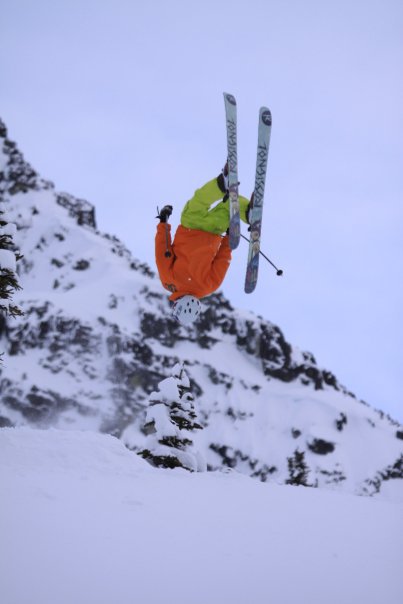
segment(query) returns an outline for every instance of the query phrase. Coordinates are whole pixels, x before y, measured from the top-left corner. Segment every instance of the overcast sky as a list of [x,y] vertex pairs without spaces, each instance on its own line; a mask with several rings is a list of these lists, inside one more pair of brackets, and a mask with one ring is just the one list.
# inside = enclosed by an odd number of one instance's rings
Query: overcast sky
[[329,369],[361,399],[403,421],[402,301],[403,83],[403,5],[401,0],[199,0],[35,0],[0,0],[0,113],[25,156],[44,177],[53,180],[57,189],[86,199],[95,205],[99,229],[120,237],[138,258],[153,265],[156,204],[170,203],[174,206],[173,225],[177,226],[182,206],[198,186],[218,174],[226,158],[223,91],[234,93],[238,102],[239,175],[241,192],[248,197],[253,189],[258,111],[261,104],[271,107],[273,123],[265,201],[262,248],[285,272],[280,279],[263,259],[256,292],[248,296],[243,291],[247,247],[243,242],[237,251],[222,290],[235,306],[254,311],[279,325],[289,342],[314,354],[319,364]]

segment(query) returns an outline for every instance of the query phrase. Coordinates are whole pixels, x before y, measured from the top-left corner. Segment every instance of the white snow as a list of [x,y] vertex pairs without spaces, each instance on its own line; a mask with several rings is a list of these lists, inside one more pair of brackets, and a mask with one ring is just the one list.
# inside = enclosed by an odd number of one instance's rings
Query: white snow
[[16,270],[16,259],[15,254],[13,251],[2,249],[0,249],[0,269],[9,270],[13,272],[17,271]]
[[0,227],[0,236],[2,235],[6,235],[10,237],[14,237],[16,235],[17,229],[15,224],[13,223],[8,223],[3,226]]
[[235,472],[190,473],[183,470],[154,469],[114,437],[87,432],[3,428],[0,432],[0,482],[2,486],[0,525],[1,601],[5,604],[255,604],[362,604],[400,604],[403,600],[402,550],[403,522],[402,505],[377,498],[360,497],[323,490],[262,483]]

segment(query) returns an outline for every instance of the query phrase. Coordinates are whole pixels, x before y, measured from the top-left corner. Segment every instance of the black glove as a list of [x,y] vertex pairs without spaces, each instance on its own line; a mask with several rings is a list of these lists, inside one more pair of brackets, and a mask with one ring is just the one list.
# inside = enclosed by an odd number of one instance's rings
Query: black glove
[[158,217],[161,223],[166,223],[171,215],[174,208],[170,205],[165,205],[160,211],[157,206],[157,210],[158,214],[156,217],[157,219]]
[[217,178],[217,182],[218,186],[223,193],[226,194],[228,193],[228,173],[229,175],[228,161],[227,161],[224,166],[221,172],[218,176]]
[[254,191],[251,196],[251,199],[247,207],[246,212],[246,219],[249,224],[250,224],[249,218],[250,212],[250,211],[253,207],[254,197]]

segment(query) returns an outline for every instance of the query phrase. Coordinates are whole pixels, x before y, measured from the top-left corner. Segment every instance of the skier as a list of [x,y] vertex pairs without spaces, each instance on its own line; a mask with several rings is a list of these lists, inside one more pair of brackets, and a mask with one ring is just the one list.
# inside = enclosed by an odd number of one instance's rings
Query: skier
[[[155,241],[156,263],[161,281],[164,287],[171,292],[169,299],[173,302],[172,314],[181,324],[188,325],[197,319],[201,311],[200,299],[212,294],[222,283],[231,262],[231,252],[228,235],[229,221],[228,182],[228,165],[226,164],[220,175],[202,186],[186,204],[181,215],[181,223],[177,229],[173,243],[171,239],[171,225],[167,223],[173,209],[172,205],[165,205],[158,214],[159,221]],[[241,219],[248,224],[249,202],[245,197],[239,196]]]

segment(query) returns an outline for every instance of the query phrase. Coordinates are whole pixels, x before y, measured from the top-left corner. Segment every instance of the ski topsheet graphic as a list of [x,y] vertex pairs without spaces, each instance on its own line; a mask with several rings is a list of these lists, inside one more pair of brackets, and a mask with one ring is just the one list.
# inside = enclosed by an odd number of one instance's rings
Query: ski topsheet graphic
[[261,231],[264,195],[267,167],[268,156],[271,132],[272,118],[270,110],[265,107],[261,107],[259,114],[258,137],[257,155],[254,190],[249,214],[250,230],[250,236],[247,265],[245,284],[245,293],[251,293],[255,289],[258,276]]
[[[258,138],[255,180],[254,190],[251,201],[249,215],[250,235],[245,284],[245,293],[252,293],[256,286],[258,276],[262,219],[265,186],[272,120],[271,111],[266,107],[261,107],[259,113]],[[226,120],[228,171],[229,212],[230,216],[229,229],[229,242],[231,249],[237,248],[241,237],[240,224],[240,208],[238,196],[237,122],[237,106],[235,97],[231,94],[224,93]]]
[[224,96],[226,119],[227,145],[228,169],[228,184],[230,221],[229,228],[229,240],[230,248],[234,249],[239,245],[240,237],[240,221],[238,191],[238,172],[237,149],[237,108],[235,96],[224,92]]

